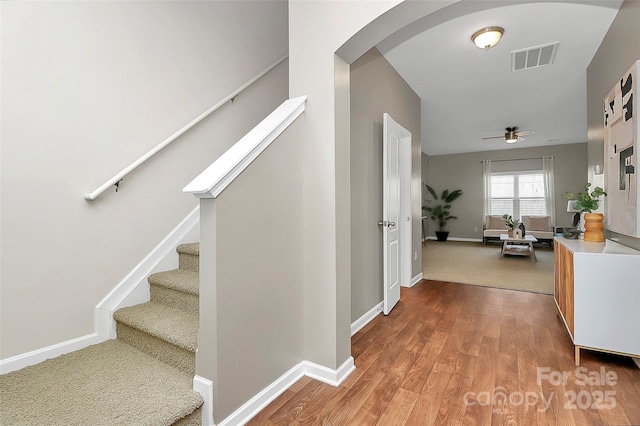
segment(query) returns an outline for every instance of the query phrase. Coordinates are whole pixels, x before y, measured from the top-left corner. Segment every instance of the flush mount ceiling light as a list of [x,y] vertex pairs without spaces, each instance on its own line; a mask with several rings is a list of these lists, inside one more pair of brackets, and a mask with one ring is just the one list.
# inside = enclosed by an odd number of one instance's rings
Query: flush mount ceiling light
[[504,28],[494,26],[481,29],[475,32],[471,37],[471,39],[477,47],[483,49],[487,50],[492,47],[496,45],[500,40],[504,32]]

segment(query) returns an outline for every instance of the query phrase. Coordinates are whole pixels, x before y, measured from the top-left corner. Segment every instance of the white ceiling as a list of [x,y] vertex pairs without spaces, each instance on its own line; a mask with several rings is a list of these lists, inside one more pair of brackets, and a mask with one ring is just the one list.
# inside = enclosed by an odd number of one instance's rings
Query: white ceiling
[[[586,69],[616,15],[622,1],[612,1],[589,4],[550,2],[519,4],[503,2],[498,7],[473,13],[453,19],[414,35],[388,38],[377,46],[390,63],[422,99],[422,150],[429,155],[434,155],[587,142]],[[511,72],[511,51],[527,48],[559,41],[554,63],[550,66]],[[469,38],[475,31],[486,26],[500,26],[506,29],[501,41],[487,52],[476,47]],[[480,138],[504,134],[507,126],[517,126],[522,130],[533,130],[536,134],[525,137],[525,141],[509,145],[502,139],[484,140]]]

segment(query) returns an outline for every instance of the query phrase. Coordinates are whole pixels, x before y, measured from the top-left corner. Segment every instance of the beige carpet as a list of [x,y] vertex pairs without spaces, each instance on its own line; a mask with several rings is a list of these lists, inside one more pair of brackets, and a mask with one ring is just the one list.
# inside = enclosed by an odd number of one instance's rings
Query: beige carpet
[[[192,376],[177,370],[117,340],[111,340],[14,372],[0,376],[0,425],[170,425],[189,414],[202,404],[202,397],[192,390]],[[182,407],[180,412],[176,412],[177,405]],[[199,423],[199,410],[195,421]]]
[[149,277],[151,301],[117,310],[114,314],[118,338],[0,376],[0,425],[170,425],[183,426],[200,424],[202,397],[192,389],[197,344],[199,299],[199,247],[197,243],[181,245],[177,248],[181,269],[156,273]]
[[471,242],[456,242],[452,241],[440,242],[429,240],[423,248],[423,275],[425,279],[503,288],[541,293],[553,294],[554,284],[554,270],[553,249],[536,245],[535,250],[538,261],[536,264],[530,257],[506,255],[500,259],[501,244],[494,243],[486,244]]

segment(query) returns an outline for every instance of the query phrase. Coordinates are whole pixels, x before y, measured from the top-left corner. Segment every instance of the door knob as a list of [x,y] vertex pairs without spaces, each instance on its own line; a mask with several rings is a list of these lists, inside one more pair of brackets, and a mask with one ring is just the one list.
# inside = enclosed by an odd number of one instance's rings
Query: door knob
[[380,221],[379,220],[378,225],[384,226],[387,226],[387,222],[385,221]]
[[388,226],[393,227],[396,225],[395,222],[389,222]]

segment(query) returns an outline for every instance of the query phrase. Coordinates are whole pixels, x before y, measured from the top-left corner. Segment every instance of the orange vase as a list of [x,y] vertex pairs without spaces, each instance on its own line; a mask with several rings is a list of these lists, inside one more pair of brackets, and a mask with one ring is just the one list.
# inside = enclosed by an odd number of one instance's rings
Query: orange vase
[[584,237],[584,241],[589,242],[604,242],[605,240],[603,230],[604,227],[603,222],[604,216],[600,213],[584,213],[584,219],[585,223],[584,226],[585,230]]

